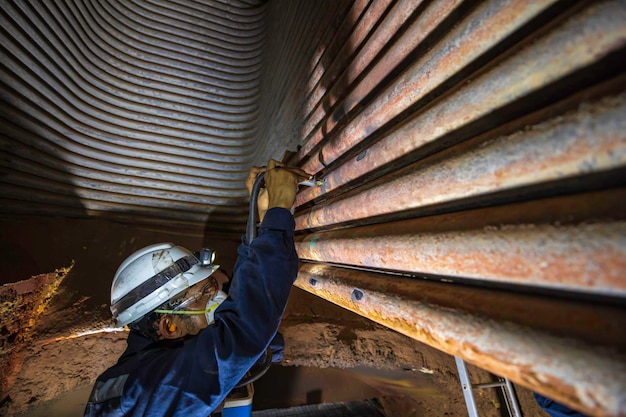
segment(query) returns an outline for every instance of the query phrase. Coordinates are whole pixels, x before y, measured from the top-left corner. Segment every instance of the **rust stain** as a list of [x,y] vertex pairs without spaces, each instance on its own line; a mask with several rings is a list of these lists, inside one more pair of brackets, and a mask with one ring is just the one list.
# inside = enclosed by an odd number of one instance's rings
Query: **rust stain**
[[[351,159],[325,176],[330,183],[339,186],[363,176],[451,132],[541,88],[596,61],[599,56],[604,56],[622,47],[626,42],[626,29],[622,23],[626,13],[617,3],[602,3],[590,6],[585,12],[573,17],[562,25],[492,69],[424,111],[416,113],[413,118],[370,147],[365,157],[358,161]],[[334,157],[351,147],[353,143],[341,145],[336,138],[322,150],[325,164],[332,162]],[[321,196],[321,190],[306,190],[299,196],[298,205]],[[324,167],[313,158],[303,166],[310,172],[316,172]],[[346,140],[362,137],[358,129],[348,126],[345,130]],[[377,111],[387,111],[391,108],[381,104]],[[369,116],[368,125],[374,120]],[[328,186],[325,191],[333,190]]]
[[59,269],[52,273],[39,275],[23,281],[4,285],[0,287],[0,322],[2,326],[0,357],[0,370],[4,378],[0,379],[0,394],[6,393],[14,382],[22,366],[25,355],[21,348],[31,339],[31,332],[37,321],[48,306],[51,300],[56,294],[61,283],[74,266],[73,262],[69,267]]
[[[626,111],[626,95],[622,94],[592,103],[587,103],[578,110],[507,136],[499,137],[483,142],[479,142],[460,154],[435,156],[416,165],[412,171],[401,177],[393,176],[382,184],[364,190],[331,204],[314,206],[305,216],[296,216],[297,229],[308,229],[400,211],[545,182],[605,171],[626,165],[626,121],[623,116]],[[341,168],[338,173],[332,173],[327,177],[324,189],[307,191],[298,195],[296,204],[304,204],[307,199],[334,189],[357,175]]]
[[[326,72],[332,73],[337,68],[330,69],[325,67],[324,63],[337,53],[341,48],[342,41],[346,45],[343,47],[353,46],[353,43],[358,43],[363,40],[350,34],[355,22],[359,21],[364,13],[370,5],[371,0],[357,0],[352,4],[351,8],[341,26],[334,34],[332,41],[326,46],[322,46],[313,58],[315,66],[307,81],[310,87],[307,92],[308,98],[304,111],[308,113],[313,110],[315,106],[325,94],[327,90],[325,84],[321,82],[323,76],[330,77]],[[326,56],[326,60],[321,60],[322,56]]]
[[[364,74],[363,78],[354,88],[343,101],[341,108],[332,112],[327,118],[325,122],[316,129],[313,128],[321,122],[324,115],[320,109],[310,116],[309,120],[304,129],[305,139],[296,159],[301,162],[313,150],[338,123],[337,111],[347,114],[360,104],[365,97],[373,91],[390,72],[394,70],[411,51],[415,49],[460,2],[459,0],[437,1],[419,16],[403,34],[400,39],[391,44],[384,43],[392,36],[407,17],[407,14],[419,6],[422,1],[399,2],[392,10],[389,17],[381,25],[373,37],[349,66],[331,90],[327,104],[331,106],[335,105],[337,98],[342,97],[344,90],[355,81],[357,77]],[[373,68],[364,73],[375,54],[381,51],[382,46],[388,48]]]
[[[626,361],[623,355],[577,341],[555,337],[543,331],[475,313],[463,303],[463,299],[457,299],[456,305],[441,305],[437,301],[423,295],[421,291],[404,292],[398,283],[393,291],[382,290],[383,281],[395,282],[402,279],[390,276],[321,265],[307,264],[302,266],[295,285],[413,338],[450,354],[460,356],[466,360],[494,373],[506,377],[531,389],[560,400],[574,408],[597,415],[619,415],[624,398]],[[358,287],[365,294],[358,302],[351,297],[352,290]],[[492,309],[493,317],[498,317],[498,311],[503,307],[499,306]],[[310,277],[315,277],[315,286],[310,285]],[[559,351],[558,358],[549,352]],[[581,370],[580,363],[586,363]]]
[[[622,271],[626,270],[626,224],[617,209],[625,198],[626,189],[585,195],[557,198],[453,214],[420,218],[318,233],[297,237],[296,246],[300,259],[414,273],[424,273],[480,280],[514,283],[614,295],[626,295],[626,283],[622,278]],[[584,221],[589,218],[596,218],[592,224]]]
[[[323,160],[326,164],[332,162],[348,150],[365,139],[364,133],[373,128],[378,129],[405,110],[434,88],[513,31],[552,3],[547,1],[530,4],[524,1],[513,1],[506,4],[498,2],[485,3],[421,59],[417,61],[370,105],[330,142],[322,148]],[[307,172],[316,173],[324,168],[317,154],[303,163],[303,167]]]

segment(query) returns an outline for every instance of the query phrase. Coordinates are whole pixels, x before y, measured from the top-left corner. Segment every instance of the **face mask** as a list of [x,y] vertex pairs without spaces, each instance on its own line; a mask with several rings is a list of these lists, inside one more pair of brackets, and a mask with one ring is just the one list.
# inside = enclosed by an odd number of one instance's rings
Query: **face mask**
[[214,319],[214,315],[215,311],[222,302],[225,301],[228,296],[225,292],[219,290],[213,298],[207,302],[205,313],[206,318],[208,325],[212,324],[215,320]]

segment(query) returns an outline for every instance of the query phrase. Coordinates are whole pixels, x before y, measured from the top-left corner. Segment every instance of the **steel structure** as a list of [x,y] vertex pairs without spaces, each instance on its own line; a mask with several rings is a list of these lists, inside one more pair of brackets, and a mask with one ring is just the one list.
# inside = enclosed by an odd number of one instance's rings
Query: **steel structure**
[[624,205],[626,170],[626,6],[623,1],[415,0],[296,1],[288,0],[64,1],[52,2],[4,1],[0,7],[1,158],[0,196],[4,215],[22,214],[71,217],[104,217],[153,228],[171,227],[183,234],[211,233],[221,238],[244,232],[246,213],[245,172],[272,157],[301,166],[324,181],[322,186],[305,189],[296,197],[297,250],[303,262],[297,286],[439,349],[593,416],[626,416],[625,302],[626,230]]

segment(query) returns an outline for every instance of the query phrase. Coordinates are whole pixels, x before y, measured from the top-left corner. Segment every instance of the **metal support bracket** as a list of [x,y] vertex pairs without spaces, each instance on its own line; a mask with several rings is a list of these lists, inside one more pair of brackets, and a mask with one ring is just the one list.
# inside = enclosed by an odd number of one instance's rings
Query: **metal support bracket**
[[473,393],[473,389],[492,388],[500,387],[507,407],[508,412],[511,417],[522,417],[522,416],[512,383],[506,378],[499,377],[499,381],[495,382],[472,385],[465,362],[459,357],[455,356],[455,360],[458,372],[469,417],[479,417]]

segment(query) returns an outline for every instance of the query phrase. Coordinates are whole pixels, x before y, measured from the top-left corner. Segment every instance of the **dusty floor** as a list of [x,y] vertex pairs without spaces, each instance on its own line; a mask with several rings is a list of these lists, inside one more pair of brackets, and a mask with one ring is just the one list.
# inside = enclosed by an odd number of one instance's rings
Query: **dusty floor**
[[[377,389],[385,399],[391,416],[463,416],[467,414],[456,367],[453,357],[300,290],[294,287],[282,327],[286,342],[285,361],[287,365],[346,368],[359,380]],[[481,417],[498,417],[508,415],[503,407],[499,393],[496,389],[475,390],[475,395]],[[524,416],[547,416],[537,405],[529,391],[522,387],[516,387],[517,396]],[[491,382],[497,380],[495,376],[468,364],[471,379],[473,383]]]
[[[126,332],[81,333],[89,330],[109,327],[107,297],[110,278],[120,261],[130,250],[164,239],[156,234],[142,233],[140,239],[132,229],[104,222],[81,221],[79,227],[72,221],[33,223],[31,219],[3,224],[3,236],[13,237],[12,259],[3,259],[3,282],[8,284],[1,287],[0,298],[3,308],[0,338],[1,344],[0,416],[79,416],[94,379],[116,360],[124,349]],[[294,287],[281,329],[286,341],[285,359],[282,366],[273,367],[267,375],[255,383],[255,409],[379,397],[390,416],[460,416],[467,415],[455,364],[452,357],[327,302]],[[476,390],[476,397],[482,417],[497,417],[506,415],[496,389]],[[516,387],[524,416],[546,416],[535,403],[530,392],[520,387]],[[493,381],[496,377],[469,365],[471,377],[474,383]],[[49,268],[46,272],[71,265],[71,271],[65,270],[26,281],[25,272],[34,275],[43,268]],[[47,248],[34,264],[26,262],[34,256],[23,248],[30,248],[36,253]],[[7,267],[24,262],[31,269],[16,272]],[[202,244],[201,239],[190,238],[181,243],[190,247]],[[25,229],[38,231],[50,240],[40,237],[22,233]],[[72,257],[65,255],[68,248],[80,256]],[[17,275],[17,279],[7,278],[7,273]]]

